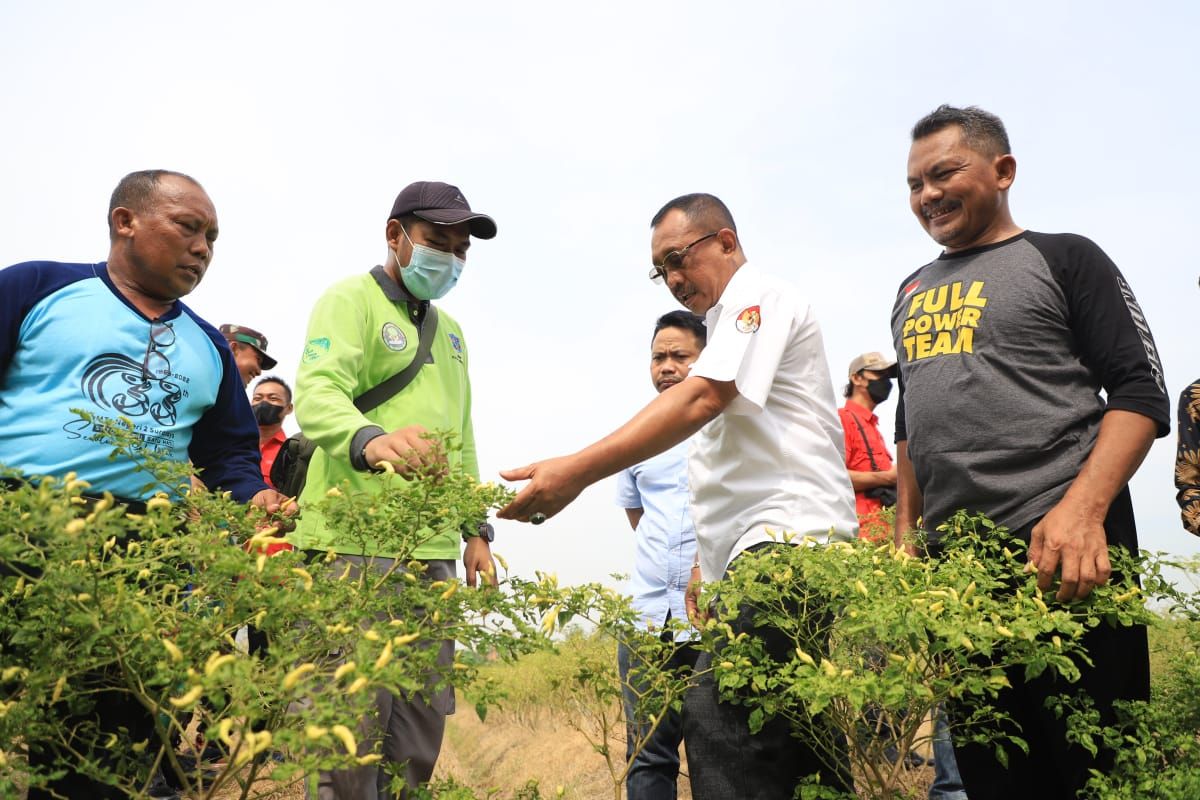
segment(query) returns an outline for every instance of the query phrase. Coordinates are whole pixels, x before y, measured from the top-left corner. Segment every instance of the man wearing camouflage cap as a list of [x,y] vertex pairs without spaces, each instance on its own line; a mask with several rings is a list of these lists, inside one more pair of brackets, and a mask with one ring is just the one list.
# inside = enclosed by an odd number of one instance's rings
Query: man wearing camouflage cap
[[229,343],[242,378],[243,385],[248,386],[250,382],[265,370],[273,369],[278,362],[266,353],[268,345],[267,339],[263,334],[247,326],[228,324],[222,324],[219,329]]

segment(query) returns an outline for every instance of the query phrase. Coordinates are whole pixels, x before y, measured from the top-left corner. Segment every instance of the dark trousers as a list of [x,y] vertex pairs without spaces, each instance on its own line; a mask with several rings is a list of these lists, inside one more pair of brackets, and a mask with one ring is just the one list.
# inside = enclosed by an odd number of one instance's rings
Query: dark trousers
[[[1007,670],[1012,688],[1001,691],[994,705],[1021,727],[1016,733],[1029,744],[1028,756],[1016,747],[1006,747],[1010,765],[1004,767],[995,759],[993,746],[955,741],[954,747],[965,790],[972,800],[986,800],[1017,797],[1023,800],[1061,800],[1074,797],[1087,781],[1090,768],[1105,772],[1112,765],[1113,753],[1102,749],[1095,758],[1083,748],[1066,743],[1066,724],[1043,705],[1052,696],[1085,692],[1095,704],[1102,725],[1112,725],[1116,718],[1114,703],[1119,700],[1148,700],[1150,684],[1147,632],[1144,626],[1114,627],[1102,622],[1085,634],[1083,642],[1094,666],[1078,663],[1082,678],[1074,684],[1045,675],[1026,681],[1022,667]],[[1104,523],[1109,543],[1136,549],[1137,544],[1131,504],[1127,489],[1116,499]],[[1036,521],[1013,532],[1028,542]],[[959,704],[948,707],[952,722],[966,711]]]
[[[360,756],[370,752],[375,743],[379,743],[385,763],[319,773],[315,800],[406,800],[418,785],[431,779],[443,740],[446,716],[454,712],[455,696],[451,686],[433,690],[434,676],[430,676],[431,686],[424,692],[396,695],[383,689],[376,691],[374,712],[360,720],[356,734]],[[371,559],[342,554],[333,565],[339,571],[346,563],[352,567],[352,577],[368,563],[381,572],[386,572],[392,560],[378,557]],[[457,573],[455,560],[423,560],[426,566],[425,579],[432,581],[453,579]],[[447,669],[453,661],[455,644],[452,639],[435,644],[439,649],[438,664]],[[398,795],[390,791],[391,780],[386,768],[399,766],[407,787]],[[385,590],[399,592],[406,585],[396,580]]]
[[[151,740],[146,752],[153,753],[157,750],[153,715],[125,693],[109,689],[99,689],[92,695],[94,706],[90,713],[72,714],[61,703],[61,733],[66,736],[79,725],[94,725],[100,731],[90,730],[85,734],[89,740],[105,741],[110,733],[117,733],[117,743],[108,752],[81,742],[73,743],[85,752],[90,749],[103,767],[127,779],[145,780],[148,776],[148,764],[121,763],[125,759],[137,759],[130,746],[146,738]],[[50,800],[57,797],[93,800],[107,800],[128,797],[127,792],[92,780],[70,769],[79,761],[68,749],[54,742],[30,742],[29,765],[49,770],[57,761],[57,766],[67,768],[67,774],[52,782],[44,789],[30,788],[27,800]],[[86,683],[109,687],[118,679],[115,675],[96,673],[87,677]]]
[[[687,745],[688,766],[693,796],[697,800],[777,800],[792,797],[796,786],[806,777],[820,775],[820,784],[853,795],[853,787],[844,737],[820,715],[813,720],[814,733],[796,738],[787,719],[776,717],[766,722],[758,733],[751,735],[749,725],[750,708],[720,701],[717,688],[710,672],[714,656],[702,653],[695,669],[703,674],[684,700],[684,734]],[[794,645],[780,630],[753,625],[755,609],[749,606],[741,608],[732,626],[734,635],[744,632],[762,640],[769,655],[783,664],[790,660]],[[770,543],[753,548],[794,546]],[[825,764],[826,760],[835,760],[837,769]],[[808,735],[816,735],[820,741],[810,741]]]
[[[27,800],[48,800],[57,797],[105,800],[128,797],[127,792],[92,780],[75,770],[79,761],[71,749],[88,752],[103,768],[128,780],[144,784],[148,779],[150,755],[158,749],[153,715],[125,692],[112,688],[123,684],[123,678],[114,667],[95,671],[82,677],[83,686],[93,705],[88,712],[72,713],[64,701],[54,707],[61,737],[72,737],[72,732],[78,730],[82,738],[63,743],[55,741],[29,741],[29,761],[31,768],[48,771],[54,768],[64,768],[68,772],[42,789],[32,788],[28,790]],[[147,507],[140,501],[118,498],[116,502],[125,506],[129,512],[144,514]],[[133,753],[131,745],[149,739],[144,759]],[[107,751],[91,742],[105,742],[114,732],[117,736],[116,744]],[[85,496],[84,511],[99,498]],[[6,479],[4,485],[15,488],[20,482]],[[16,653],[18,659],[26,656]]]
[[[628,800],[674,800],[677,796],[677,782],[680,766],[679,747],[684,738],[682,713],[667,707],[653,732],[647,735],[653,725],[647,720],[639,718],[637,711],[638,695],[644,691],[643,684],[639,682],[637,664],[630,665],[634,655],[623,642],[618,648],[618,664],[622,685],[622,699],[627,731],[626,761],[633,759],[626,777],[626,791]],[[694,668],[699,653],[689,645],[681,644],[670,660],[668,670],[679,671],[685,667]],[[635,756],[634,750],[638,741],[645,739],[644,743]]]

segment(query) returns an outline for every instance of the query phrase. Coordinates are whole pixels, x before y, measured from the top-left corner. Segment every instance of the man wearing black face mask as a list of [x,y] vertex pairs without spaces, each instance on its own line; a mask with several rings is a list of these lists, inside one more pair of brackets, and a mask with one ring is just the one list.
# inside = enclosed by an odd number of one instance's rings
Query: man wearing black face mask
[[849,381],[844,392],[847,402],[839,411],[845,438],[845,463],[855,492],[856,508],[860,523],[860,538],[875,540],[890,536],[891,527],[878,516],[881,508],[895,503],[896,470],[878,426],[878,417],[873,413],[876,406],[889,398],[896,369],[894,360],[886,359],[879,351],[861,354],[851,361],[848,372]]
[[291,387],[281,378],[272,374],[260,379],[255,385],[251,400],[252,407],[259,429],[259,443],[261,455],[261,470],[265,481],[272,486],[269,477],[272,466],[281,446],[287,440],[283,430],[283,421],[293,411]]

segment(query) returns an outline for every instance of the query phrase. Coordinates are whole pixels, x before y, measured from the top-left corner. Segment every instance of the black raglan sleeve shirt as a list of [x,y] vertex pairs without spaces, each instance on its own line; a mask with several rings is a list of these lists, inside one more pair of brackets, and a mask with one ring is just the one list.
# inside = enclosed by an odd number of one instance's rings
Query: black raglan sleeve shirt
[[1073,349],[1106,392],[1108,410],[1119,409],[1138,413],[1156,422],[1158,438],[1169,434],[1171,410],[1160,358],[1147,321],[1127,281],[1104,251],[1087,238],[1072,234],[1053,235],[1029,232],[1025,236],[1044,256],[1067,301],[1068,323],[1074,337]]

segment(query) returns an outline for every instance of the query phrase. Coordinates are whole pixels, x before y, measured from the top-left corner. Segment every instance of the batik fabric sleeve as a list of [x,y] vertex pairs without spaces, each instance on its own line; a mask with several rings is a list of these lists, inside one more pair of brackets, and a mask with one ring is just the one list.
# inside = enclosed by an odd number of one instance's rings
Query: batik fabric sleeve
[[1184,389],[1180,397],[1178,407],[1178,443],[1175,467],[1175,482],[1183,526],[1190,533],[1200,536],[1200,378]]

